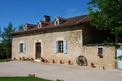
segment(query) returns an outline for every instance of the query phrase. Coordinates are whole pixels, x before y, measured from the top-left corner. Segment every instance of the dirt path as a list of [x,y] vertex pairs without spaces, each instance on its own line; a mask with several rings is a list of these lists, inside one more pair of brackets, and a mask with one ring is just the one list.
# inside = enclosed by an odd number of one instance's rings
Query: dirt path
[[77,66],[63,65],[54,64],[40,63],[33,62],[19,61],[10,61],[12,62],[8,62],[0,63],[0,76],[28,76],[28,74],[34,74],[38,77],[43,78],[54,80],[59,79],[63,79],[65,81],[122,81],[122,70],[110,69],[104,70],[97,68],[81,67]]

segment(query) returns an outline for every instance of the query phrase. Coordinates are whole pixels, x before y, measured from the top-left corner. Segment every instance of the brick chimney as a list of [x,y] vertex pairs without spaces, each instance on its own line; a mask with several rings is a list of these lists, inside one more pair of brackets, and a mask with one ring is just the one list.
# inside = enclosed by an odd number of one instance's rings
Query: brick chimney
[[46,22],[50,22],[50,16],[44,15],[44,21]]

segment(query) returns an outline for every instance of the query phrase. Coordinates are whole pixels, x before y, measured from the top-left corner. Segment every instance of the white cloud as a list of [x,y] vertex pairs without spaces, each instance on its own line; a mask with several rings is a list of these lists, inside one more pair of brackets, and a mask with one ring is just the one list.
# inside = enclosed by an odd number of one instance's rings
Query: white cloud
[[69,17],[78,16],[84,14],[82,12],[77,10],[78,9],[72,8],[70,9],[68,9],[65,17]]

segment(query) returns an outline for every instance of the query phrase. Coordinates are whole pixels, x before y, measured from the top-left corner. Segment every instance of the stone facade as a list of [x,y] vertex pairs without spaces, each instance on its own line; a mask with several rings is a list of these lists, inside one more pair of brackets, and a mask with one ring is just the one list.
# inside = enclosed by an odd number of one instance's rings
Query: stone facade
[[[36,50],[35,46],[37,42],[40,42],[41,44],[41,57],[42,57],[48,61],[48,62],[53,63],[55,60],[55,63],[60,63],[69,64],[69,60],[71,62],[70,64],[76,65],[76,61],[77,57],[81,55],[85,57],[87,59],[88,65],[90,67],[92,62],[96,67],[101,68],[105,67],[106,68],[115,68],[115,58],[114,60],[115,54],[115,48],[113,47],[105,46],[96,46],[98,45],[92,46],[88,46],[84,45],[93,42],[95,37],[97,38],[100,36],[95,36],[100,34],[94,32],[97,31],[93,28],[91,28],[89,24],[83,24],[85,25],[81,25],[70,27],[70,26],[65,28],[53,29],[46,30],[39,32],[26,33],[24,34],[13,35],[12,44],[12,56],[13,60],[15,58],[19,60],[21,58],[30,58],[36,59],[36,54],[35,56]],[[61,40],[66,40],[67,42],[67,53],[55,53],[54,50],[54,41],[59,41]],[[18,44],[21,43],[25,43],[26,45],[26,52],[24,53],[18,52]],[[103,50],[102,58],[101,59],[98,55],[98,48],[101,47]],[[97,39],[100,40],[102,39]],[[104,37],[103,38],[104,40]]]

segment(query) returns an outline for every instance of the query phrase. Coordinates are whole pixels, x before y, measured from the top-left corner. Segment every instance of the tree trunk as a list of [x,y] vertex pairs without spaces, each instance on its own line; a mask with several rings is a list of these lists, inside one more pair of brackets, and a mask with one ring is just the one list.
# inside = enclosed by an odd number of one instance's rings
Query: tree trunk
[[115,43],[118,44],[118,34],[115,34]]

